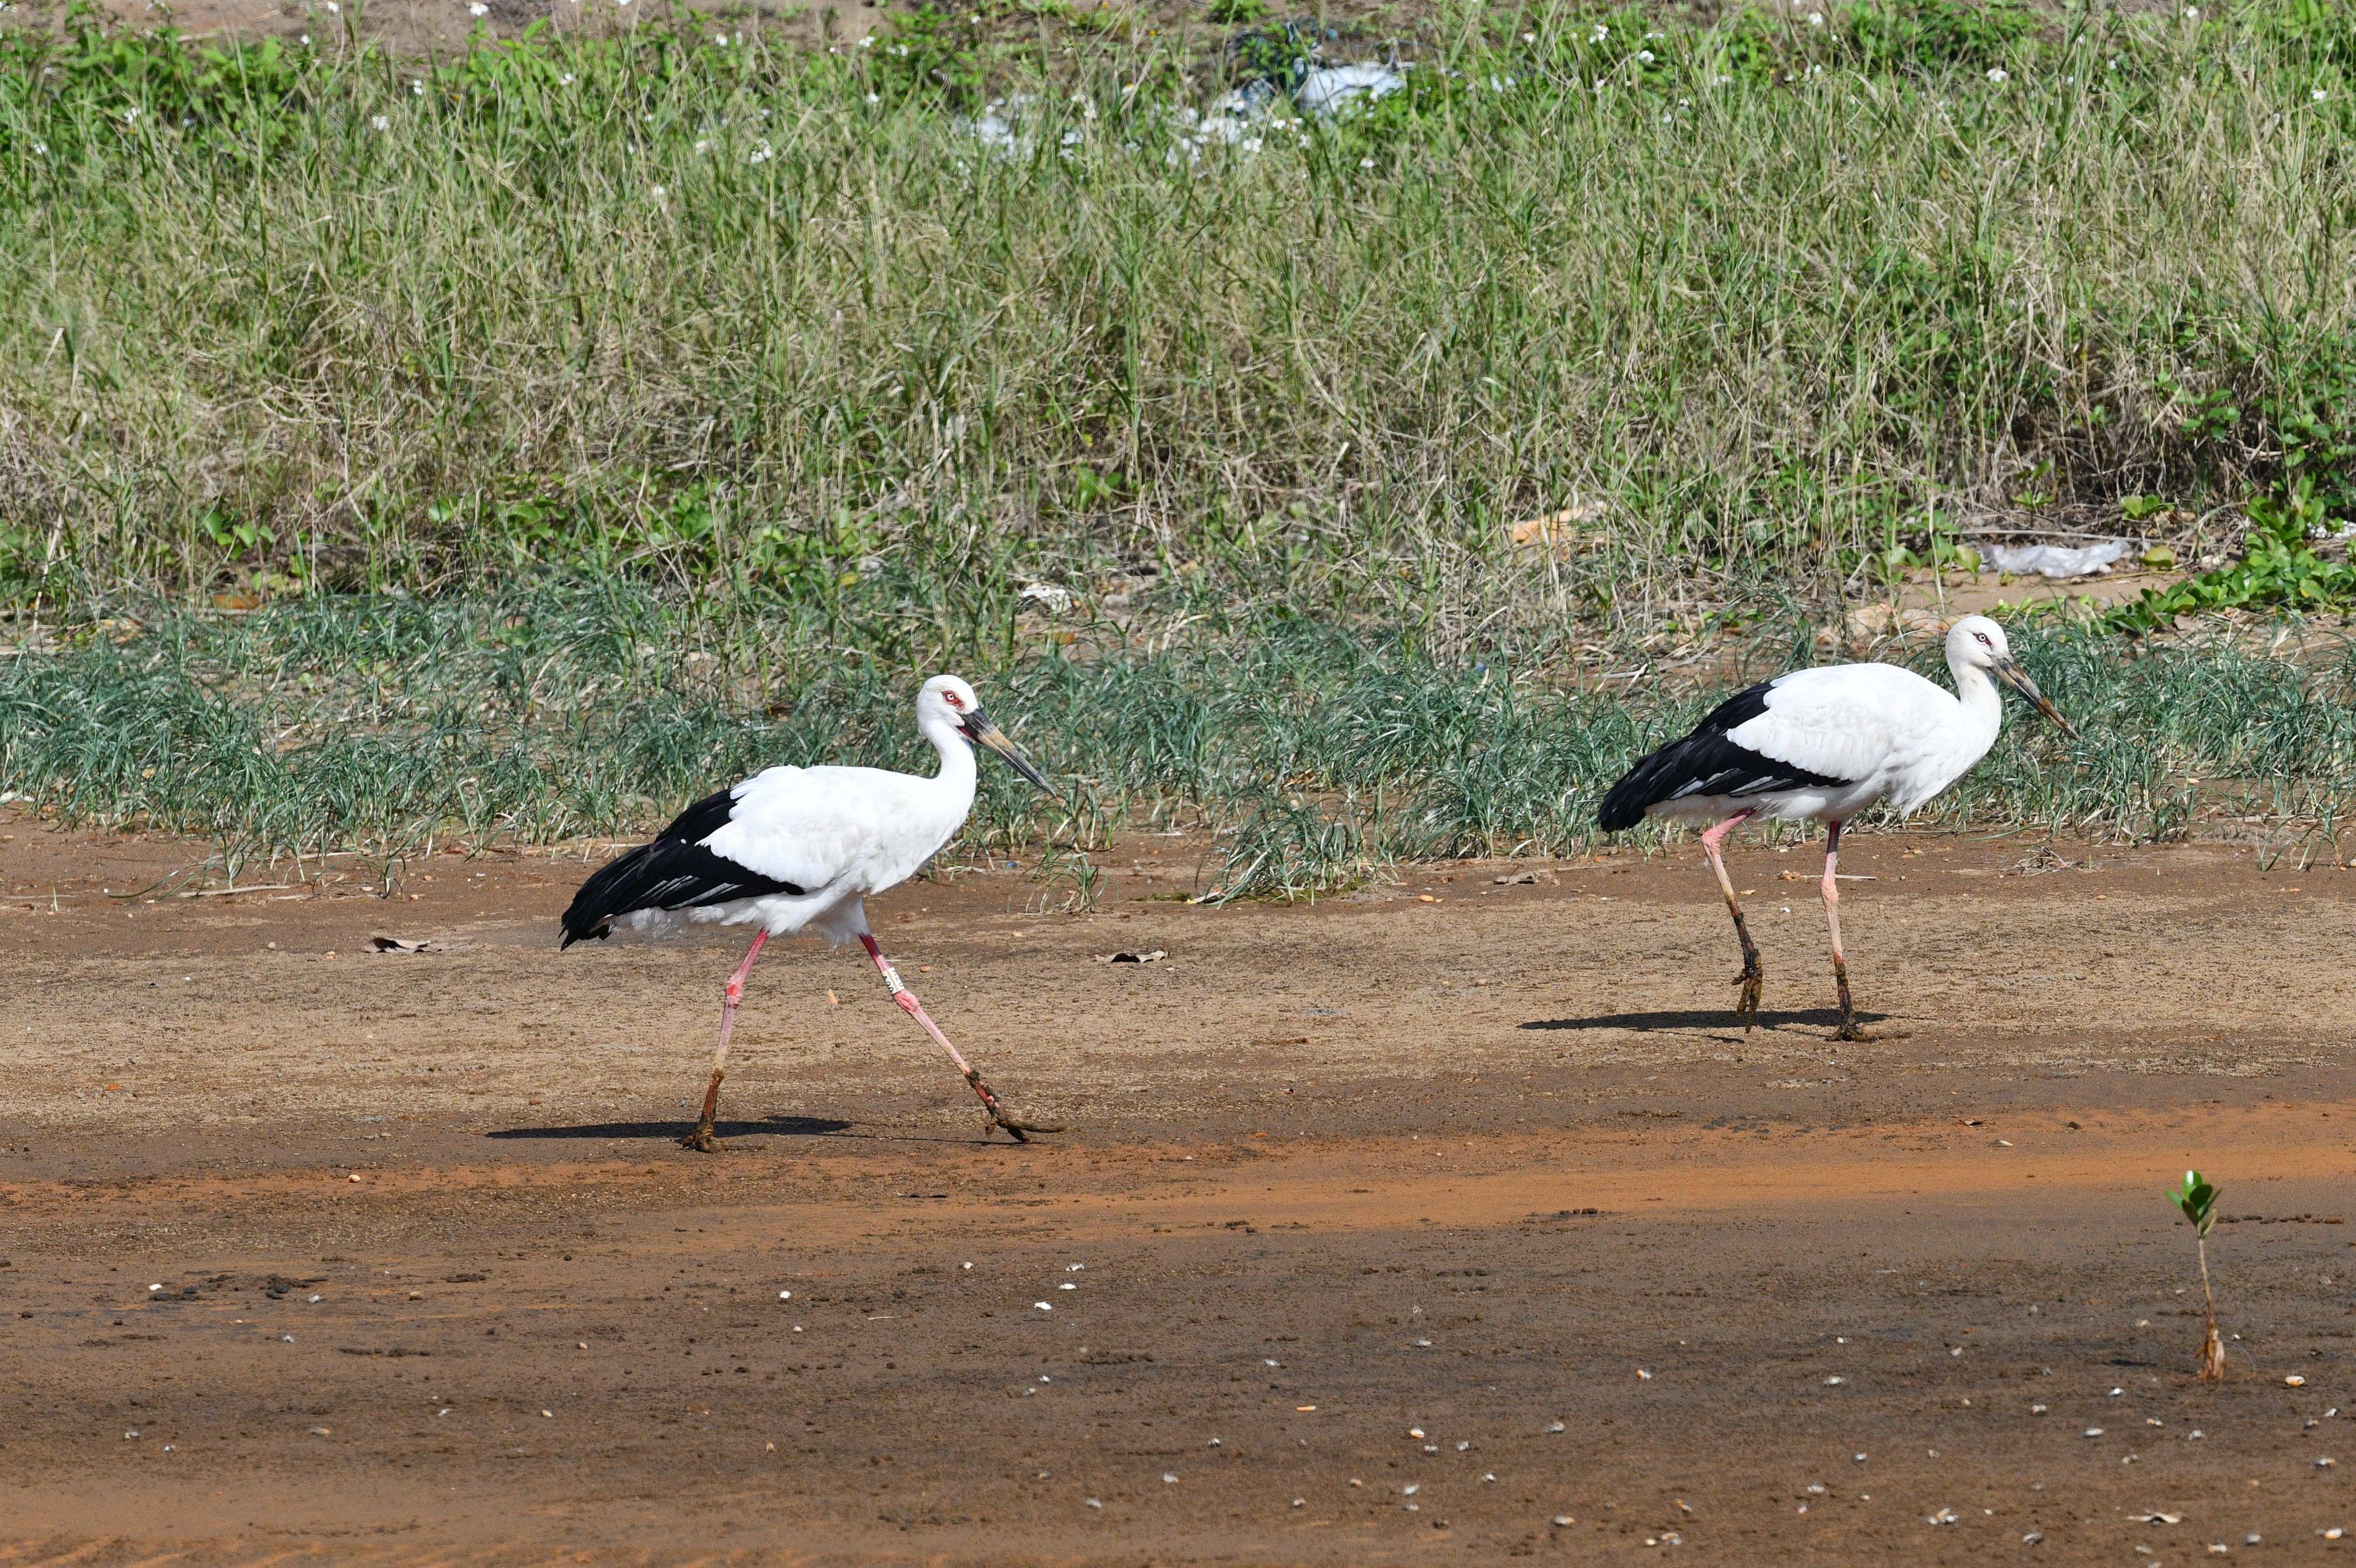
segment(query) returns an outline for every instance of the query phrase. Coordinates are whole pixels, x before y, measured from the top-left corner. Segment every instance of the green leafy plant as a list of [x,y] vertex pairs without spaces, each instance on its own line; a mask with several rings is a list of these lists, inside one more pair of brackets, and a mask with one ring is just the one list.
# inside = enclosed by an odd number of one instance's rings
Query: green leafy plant
[[2181,1187],[2169,1190],[2167,1196],[2194,1227],[2203,1287],[2207,1327],[2200,1358],[2199,1375],[2203,1381],[2222,1381],[2225,1374],[2225,1355],[2215,1320],[2213,1300],[2205,1254],[2206,1238],[2216,1221],[2215,1209],[2218,1189],[2194,1170],[2187,1170]]

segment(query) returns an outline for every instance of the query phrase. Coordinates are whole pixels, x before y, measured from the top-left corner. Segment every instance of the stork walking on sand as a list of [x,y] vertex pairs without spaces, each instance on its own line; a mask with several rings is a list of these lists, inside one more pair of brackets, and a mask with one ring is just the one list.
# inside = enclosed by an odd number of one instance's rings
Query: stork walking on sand
[[1935,797],[1984,757],[1999,732],[2003,704],[1990,676],[2010,686],[2068,734],[2076,733],[2013,659],[2001,626],[1985,616],[1971,615],[1955,622],[1944,644],[1954,694],[1894,664],[1863,663],[1795,670],[1742,691],[1712,710],[1690,734],[1642,758],[1607,794],[1599,811],[1599,827],[1612,833],[1633,827],[1647,816],[1686,822],[1716,822],[1700,838],[1731,913],[1743,960],[1737,1012],[1748,1031],[1756,1019],[1764,975],[1720,852],[1721,841],[1748,818],[1826,821],[1827,837],[1823,888],[1840,1014],[1838,1040],[1858,1040],[1839,932],[1837,857],[1843,825],[1885,795],[1905,816]]
[[698,1126],[681,1141],[688,1147],[714,1152],[713,1118],[737,1008],[753,965],[771,936],[807,929],[840,944],[856,937],[878,969],[895,1002],[943,1048],[996,1124],[1022,1142],[1029,1133],[1061,1130],[1016,1121],[909,991],[870,933],[862,898],[892,888],[914,874],[958,831],[970,811],[977,783],[976,746],[990,748],[1040,789],[1056,794],[1049,781],[982,712],[971,686],[958,677],[940,675],[925,683],[916,701],[916,728],[941,753],[941,769],[931,778],[863,767],[775,767],[691,805],[656,838],[604,866],[583,884],[563,917],[561,947],[622,929],[653,933],[690,923],[756,925],[748,952],[726,985],[718,1043]]

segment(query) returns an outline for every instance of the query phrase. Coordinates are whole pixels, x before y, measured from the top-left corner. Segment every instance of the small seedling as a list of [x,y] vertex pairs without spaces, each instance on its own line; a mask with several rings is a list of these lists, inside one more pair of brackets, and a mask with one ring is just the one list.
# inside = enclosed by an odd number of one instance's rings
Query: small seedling
[[2168,1197],[2194,1226],[2203,1286],[2207,1322],[2206,1335],[2201,1354],[2199,1374],[2202,1381],[2222,1381],[2225,1374],[2224,1349],[2217,1328],[2205,1255],[2205,1240],[2215,1221],[2215,1202],[2219,1190],[2194,1170],[2187,1170],[2181,1188],[2169,1190]]

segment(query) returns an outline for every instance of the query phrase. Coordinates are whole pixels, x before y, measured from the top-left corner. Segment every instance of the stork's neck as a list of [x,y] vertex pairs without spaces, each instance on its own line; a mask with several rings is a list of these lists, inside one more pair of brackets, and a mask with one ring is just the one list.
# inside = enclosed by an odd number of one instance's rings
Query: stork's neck
[[1959,745],[1968,745],[1969,756],[1965,767],[1977,761],[1992,745],[2001,727],[2002,710],[2001,695],[1986,669],[1976,664],[1951,659],[1950,667],[1963,720],[1958,737]]
[[946,788],[962,791],[969,799],[977,780],[977,763],[972,744],[956,723],[946,719],[931,719],[920,724],[920,731],[940,752],[942,764],[935,782]]

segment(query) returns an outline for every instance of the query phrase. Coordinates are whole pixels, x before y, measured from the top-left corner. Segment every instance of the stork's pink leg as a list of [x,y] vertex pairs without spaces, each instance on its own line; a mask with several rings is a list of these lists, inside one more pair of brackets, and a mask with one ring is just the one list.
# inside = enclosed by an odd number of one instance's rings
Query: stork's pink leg
[[1828,820],[1826,854],[1822,891],[1826,914],[1836,976],[1840,1024],[1836,1038],[1845,1041],[1861,1040],[1864,1037],[1856,1023],[1842,948],[1837,910],[1839,897],[1837,880],[1837,845],[1843,824]]
[[1064,1130],[1059,1126],[1037,1125],[1018,1122],[1011,1117],[980,1075],[931,1019],[914,993],[906,987],[871,934],[862,932],[860,940],[880,972],[895,1002],[916,1021],[948,1055],[956,1068],[977,1094],[996,1125],[1006,1129],[1019,1142],[1025,1142],[1029,1133],[1053,1133]]
[[1747,808],[1701,834],[1701,844],[1719,881],[1732,919],[1743,955],[1743,967],[1738,981],[1740,988],[1736,1009],[1747,1033],[1755,1024],[1763,982],[1763,972],[1757,949],[1748,933],[1745,919],[1722,858],[1720,844],[1732,829],[1756,814]]
[[747,979],[770,934],[765,929],[756,933],[743,962],[731,977],[725,988],[723,1018],[710,1081],[697,1129],[681,1139],[682,1146],[704,1152],[718,1152],[712,1127],[717,1097],[724,1074],[724,1067],[735,1015]]

